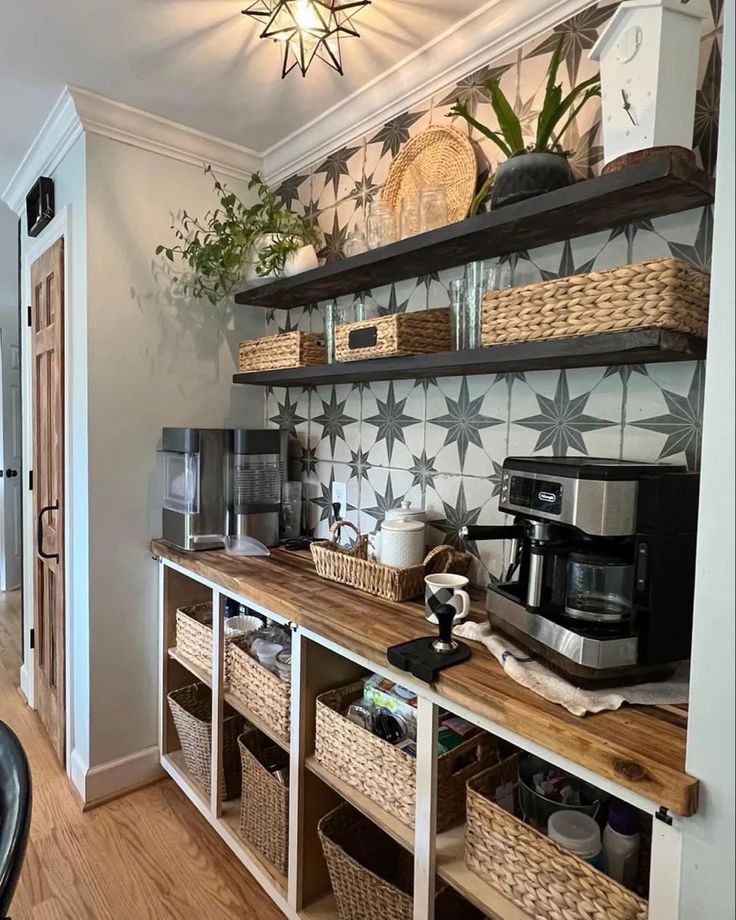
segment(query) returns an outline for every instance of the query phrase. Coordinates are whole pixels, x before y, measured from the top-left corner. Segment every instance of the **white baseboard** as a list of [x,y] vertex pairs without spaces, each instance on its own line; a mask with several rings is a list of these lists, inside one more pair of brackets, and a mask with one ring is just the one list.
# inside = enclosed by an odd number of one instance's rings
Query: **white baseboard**
[[165,775],[161,767],[158,746],[153,746],[88,769],[82,762],[75,748],[71,755],[71,779],[86,807],[90,807],[112,797],[159,779]]
[[28,705],[33,709],[33,687],[31,677],[31,673],[27,662],[24,662],[20,669],[20,689],[23,694]]

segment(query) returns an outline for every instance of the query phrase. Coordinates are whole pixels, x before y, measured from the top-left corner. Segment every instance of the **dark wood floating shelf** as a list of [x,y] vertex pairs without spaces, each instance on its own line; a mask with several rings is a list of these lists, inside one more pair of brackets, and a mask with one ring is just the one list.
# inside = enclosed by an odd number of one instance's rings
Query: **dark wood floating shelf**
[[692,336],[654,329],[607,333],[575,338],[509,344],[468,351],[386,358],[234,375],[234,383],[275,387],[308,386],[388,380],[474,375],[551,369],[670,362],[700,359],[705,356],[705,341]]
[[667,154],[659,158],[586,181],[365,253],[335,262],[291,278],[284,278],[242,291],[235,298],[237,303],[285,309],[335,298],[471,262],[529,249],[596,232],[634,221],[661,216],[712,203],[714,191],[713,179],[701,170]]

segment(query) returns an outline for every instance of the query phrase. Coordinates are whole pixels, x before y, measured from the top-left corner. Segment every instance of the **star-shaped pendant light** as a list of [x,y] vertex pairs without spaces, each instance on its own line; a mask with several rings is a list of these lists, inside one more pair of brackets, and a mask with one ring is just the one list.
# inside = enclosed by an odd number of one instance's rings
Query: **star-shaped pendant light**
[[310,65],[317,58],[343,74],[341,46],[341,37],[359,37],[359,34],[351,24],[351,20],[360,9],[370,4],[371,0],[255,0],[242,12],[258,20],[264,27],[260,37],[281,43],[283,47],[282,62],[282,79],[296,67],[305,76]]

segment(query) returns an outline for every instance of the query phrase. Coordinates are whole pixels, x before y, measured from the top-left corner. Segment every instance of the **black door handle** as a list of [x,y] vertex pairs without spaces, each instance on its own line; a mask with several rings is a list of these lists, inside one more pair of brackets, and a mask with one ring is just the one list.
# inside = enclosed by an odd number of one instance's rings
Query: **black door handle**
[[48,512],[60,510],[58,500],[52,505],[48,505],[44,507],[38,512],[37,519],[37,551],[39,556],[44,559],[52,559],[59,560],[59,553],[46,553],[43,548],[43,515]]

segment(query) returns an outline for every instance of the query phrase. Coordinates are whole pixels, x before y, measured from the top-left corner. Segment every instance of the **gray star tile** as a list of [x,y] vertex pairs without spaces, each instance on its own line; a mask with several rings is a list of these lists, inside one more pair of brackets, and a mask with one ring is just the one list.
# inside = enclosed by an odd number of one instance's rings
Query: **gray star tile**
[[444,446],[456,443],[461,467],[465,465],[469,445],[473,444],[482,449],[483,447],[480,430],[502,424],[504,420],[484,415],[481,411],[484,399],[483,395],[470,399],[467,378],[462,378],[458,399],[453,399],[445,394],[446,414],[429,418],[428,422],[445,430]]

